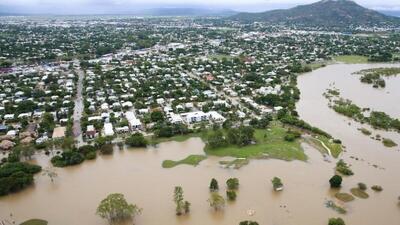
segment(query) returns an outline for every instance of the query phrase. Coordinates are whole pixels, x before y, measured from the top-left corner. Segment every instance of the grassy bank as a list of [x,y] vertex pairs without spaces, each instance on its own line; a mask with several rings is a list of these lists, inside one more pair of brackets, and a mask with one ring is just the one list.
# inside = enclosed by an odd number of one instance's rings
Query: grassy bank
[[238,147],[234,145],[214,149],[210,149],[206,148],[205,152],[210,155],[220,156],[221,157],[230,156],[238,158],[257,158],[264,157],[280,159],[285,160],[300,160],[304,161],[308,159],[300,145],[300,141],[296,140],[292,142],[285,141],[284,138],[286,134],[287,129],[283,128],[279,123],[273,123],[269,129],[261,130],[259,129],[255,131],[255,138],[256,144],[249,145],[244,147]]
[[203,155],[191,155],[183,159],[178,161],[168,160],[164,160],[162,164],[162,167],[165,168],[172,168],[179,165],[184,164],[189,165],[196,166],[202,161],[206,159],[207,157]]
[[321,144],[323,143],[329,149],[332,156],[332,157],[337,158],[343,150],[342,146],[340,144],[334,143],[329,139],[323,136],[319,136],[315,137],[308,137],[304,138],[305,141],[313,147],[320,151],[320,152],[325,154],[329,154],[328,150]]
[[355,64],[368,63],[368,57],[356,55],[345,55],[341,56],[338,56],[334,57],[334,60],[340,62],[351,64]]
[[183,135],[178,135],[170,137],[159,137],[151,136],[147,137],[147,141],[148,140],[150,144],[158,144],[164,142],[174,141],[179,142],[183,142],[191,138],[196,137],[202,137],[203,133],[199,132],[201,133],[191,133]]

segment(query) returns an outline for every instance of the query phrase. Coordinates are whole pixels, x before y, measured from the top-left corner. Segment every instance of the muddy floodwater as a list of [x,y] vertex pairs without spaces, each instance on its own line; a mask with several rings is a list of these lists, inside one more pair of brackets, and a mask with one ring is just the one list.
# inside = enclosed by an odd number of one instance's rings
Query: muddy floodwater
[[[298,81],[301,92],[301,99],[297,106],[301,118],[323,129],[342,140],[347,150],[342,156],[352,167],[355,175],[344,179],[344,183],[341,191],[347,192],[359,182],[363,182],[370,186],[376,184],[383,186],[384,190],[379,194],[369,190],[370,199],[359,199],[343,205],[349,212],[345,215],[340,215],[324,205],[326,201],[332,199],[335,192],[330,190],[328,181],[334,172],[334,163],[325,162],[318,151],[304,144],[304,150],[309,157],[308,162],[272,160],[252,160],[250,164],[238,170],[220,168],[218,163],[222,158],[209,157],[196,167],[184,165],[169,169],[162,169],[161,162],[167,159],[178,160],[192,154],[203,154],[204,143],[198,138],[192,138],[184,142],[169,142],[145,149],[135,149],[115,150],[113,156],[99,156],[95,161],[85,161],[82,165],[65,168],[56,168],[58,175],[53,184],[49,178],[41,175],[35,176],[35,185],[23,191],[0,198],[0,219],[19,222],[32,218],[48,219],[50,225],[100,225],[108,223],[94,214],[98,203],[110,193],[123,193],[128,201],[134,203],[143,208],[142,214],[136,217],[135,224],[140,225],[236,225],[243,220],[253,220],[262,225],[326,225],[328,218],[342,216],[347,224],[358,225],[400,225],[400,209],[397,205],[397,198],[400,194],[400,155],[399,148],[386,148],[379,142],[371,139],[357,130],[361,126],[337,114],[327,107],[327,100],[321,95],[334,81],[345,97],[351,99],[357,104],[388,112],[392,116],[400,115],[399,101],[400,91],[400,81],[393,78],[387,82],[387,89],[377,90],[367,85],[362,84],[350,73],[371,65],[332,65],[301,76]],[[207,200],[209,196],[208,185],[213,176],[219,181],[221,195],[225,196],[225,181],[232,176],[240,179],[240,186],[237,200],[233,203],[228,203],[222,212],[214,212],[209,206]],[[191,213],[187,216],[175,217],[175,206],[172,200],[175,185],[183,186],[185,198],[191,203]],[[286,189],[279,193],[274,193],[270,180],[275,176],[281,177]],[[399,143],[400,137],[398,133],[374,131]],[[37,155],[36,162],[44,167],[49,166],[49,156]],[[247,215],[247,210],[254,210],[255,214],[251,216]],[[392,80],[397,83],[397,88],[391,84]],[[360,158],[355,160],[351,156]]]

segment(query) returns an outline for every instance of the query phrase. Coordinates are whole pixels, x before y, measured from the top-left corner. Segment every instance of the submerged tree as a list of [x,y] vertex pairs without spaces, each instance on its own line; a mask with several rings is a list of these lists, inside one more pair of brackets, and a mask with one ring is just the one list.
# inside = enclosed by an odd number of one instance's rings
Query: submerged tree
[[183,199],[184,201],[183,195],[183,191],[182,187],[178,186],[176,186],[174,192],[174,199],[173,199],[176,205],[176,213],[177,215],[181,215],[182,214],[182,210],[184,205],[182,204],[184,204]]
[[213,177],[210,183],[210,186],[209,187],[210,191],[218,191],[219,189],[218,181],[214,178]]
[[328,224],[329,225],[345,225],[345,223],[343,219],[339,218],[330,218]]
[[331,188],[339,188],[341,185],[342,181],[342,177],[338,175],[335,175],[329,180]]
[[216,211],[223,208],[225,205],[225,199],[220,195],[216,192],[212,192],[209,199],[208,200],[210,207],[214,208]]
[[176,213],[177,215],[181,215],[184,213],[189,213],[190,211],[190,204],[188,201],[184,201],[183,191],[182,187],[178,186],[176,186],[174,190],[174,197],[173,199],[176,205]]
[[47,176],[50,178],[51,182],[54,182],[54,180],[58,175],[54,170],[53,168],[49,167],[45,169],[44,169],[42,173],[42,175]]
[[138,206],[131,204],[129,204],[125,199],[123,194],[117,193],[116,193],[108,195],[105,199],[102,200],[97,209],[96,214],[100,216],[101,218],[106,219],[107,219],[110,224],[123,220],[127,219],[132,218],[136,215],[141,213],[142,209],[141,210]]
[[283,189],[283,184],[280,178],[276,177],[274,177],[272,181],[271,181],[273,185],[274,190],[279,191]]

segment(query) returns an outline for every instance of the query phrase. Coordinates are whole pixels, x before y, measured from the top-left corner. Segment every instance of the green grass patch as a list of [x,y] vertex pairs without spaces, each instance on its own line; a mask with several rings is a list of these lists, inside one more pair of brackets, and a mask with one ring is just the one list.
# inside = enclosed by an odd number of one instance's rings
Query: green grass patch
[[359,198],[366,199],[370,196],[364,191],[359,188],[353,188],[350,190],[353,195]]
[[249,162],[249,160],[247,159],[235,159],[231,161],[221,161],[218,163],[226,168],[230,168],[239,169],[244,166],[248,164]]
[[349,202],[354,200],[355,199],[351,194],[345,193],[337,193],[336,192],[335,197],[338,199],[344,202]]
[[205,148],[205,152],[210,155],[218,156],[222,157],[229,156],[239,158],[273,158],[285,160],[297,160],[306,161],[307,157],[302,149],[300,144],[300,140],[296,140],[292,142],[285,141],[284,137],[286,136],[287,130],[279,123],[272,123],[269,129],[262,130],[260,129],[255,130],[254,138],[255,137],[256,144],[252,144],[247,146],[241,147],[236,146],[232,145],[225,147],[217,148],[213,149]]
[[335,143],[330,139],[324,136],[318,136],[317,139],[321,141],[325,144],[325,146],[329,148],[333,157],[336,158],[338,157],[343,150],[341,144]]
[[364,63],[368,63],[368,57],[364,56],[354,55],[344,55],[342,56],[338,56],[334,57],[334,60],[345,63],[351,64]]
[[162,167],[165,168],[172,168],[179,165],[184,164],[189,165],[196,166],[202,161],[206,159],[207,157],[203,155],[191,155],[183,159],[178,161],[168,160],[164,160],[162,164]]
[[365,128],[360,128],[359,130],[365,135],[369,136],[373,133],[372,132]]
[[212,59],[221,60],[225,58],[225,59],[230,60],[234,58],[233,56],[225,54],[214,54],[212,55],[211,55],[207,58]]
[[387,138],[383,138],[382,143],[383,143],[385,147],[394,147],[398,145],[392,140]]
[[20,224],[21,225],[47,225],[48,223],[47,221],[39,219],[32,219],[28,220]]

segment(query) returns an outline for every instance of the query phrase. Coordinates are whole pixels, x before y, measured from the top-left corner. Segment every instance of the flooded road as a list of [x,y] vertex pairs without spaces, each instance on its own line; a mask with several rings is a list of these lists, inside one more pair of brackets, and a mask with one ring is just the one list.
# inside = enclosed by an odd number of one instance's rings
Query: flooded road
[[79,147],[84,144],[83,143],[83,138],[81,126],[81,120],[84,107],[82,94],[83,84],[84,72],[81,70],[77,70],[78,77],[76,98],[75,99],[74,103],[73,124],[73,133],[77,146]]
[[[370,186],[376,184],[384,186],[383,192],[377,194],[369,189],[370,199],[358,199],[344,205],[349,212],[343,216],[324,206],[327,200],[333,199],[334,191],[330,190],[328,181],[334,172],[334,163],[326,163],[319,152],[304,144],[303,146],[309,158],[308,162],[272,160],[252,160],[250,164],[238,170],[220,168],[218,162],[222,158],[210,157],[195,167],[184,165],[169,169],[162,169],[161,162],[167,159],[178,160],[192,154],[203,154],[204,143],[198,138],[192,138],[184,142],[169,142],[160,144],[157,148],[115,150],[113,156],[99,156],[95,161],[86,161],[82,165],[66,168],[56,168],[58,176],[53,184],[48,177],[36,175],[35,185],[21,192],[0,198],[0,219],[15,220],[19,222],[32,218],[48,219],[49,224],[64,225],[104,225],[108,223],[95,215],[96,208],[101,200],[111,193],[123,193],[128,201],[142,207],[144,212],[135,219],[135,225],[235,225],[244,220],[255,220],[261,225],[326,225],[329,217],[343,217],[347,224],[358,225],[400,225],[400,209],[397,205],[397,198],[400,194],[400,153],[394,149],[385,148],[381,143],[361,134],[357,129],[359,125],[355,123],[348,125],[349,120],[337,114],[327,107],[327,101],[322,95],[331,82],[336,82],[336,88],[346,85],[353,76],[342,74],[345,68],[353,70],[363,66],[333,65],[299,77],[299,85],[302,95],[298,107],[298,112],[303,119],[327,131],[343,141],[348,150],[342,156],[352,167],[355,175],[345,179],[341,191],[346,193],[359,182],[363,182]],[[237,177],[241,182],[236,202],[227,204],[222,212],[214,212],[208,205],[209,192],[208,188],[211,177],[219,180],[220,194],[225,196],[225,181],[231,177]],[[185,199],[191,203],[191,213],[187,216],[175,217],[175,206],[172,200],[174,186],[183,186]],[[275,176],[281,177],[285,190],[276,194],[272,189],[271,180]],[[342,91],[344,96],[356,101],[351,95],[360,94],[358,88],[362,85],[358,80],[350,92]],[[36,157],[38,164],[47,167],[50,159],[42,155]],[[400,143],[399,133],[377,132],[389,137]],[[255,214],[251,216],[246,215],[248,209],[255,210]],[[379,103],[367,102],[372,107],[381,107]],[[350,158],[352,156],[359,157],[360,161]],[[375,91],[372,87],[368,87],[369,92]],[[375,168],[372,164],[377,164],[380,168]]]

